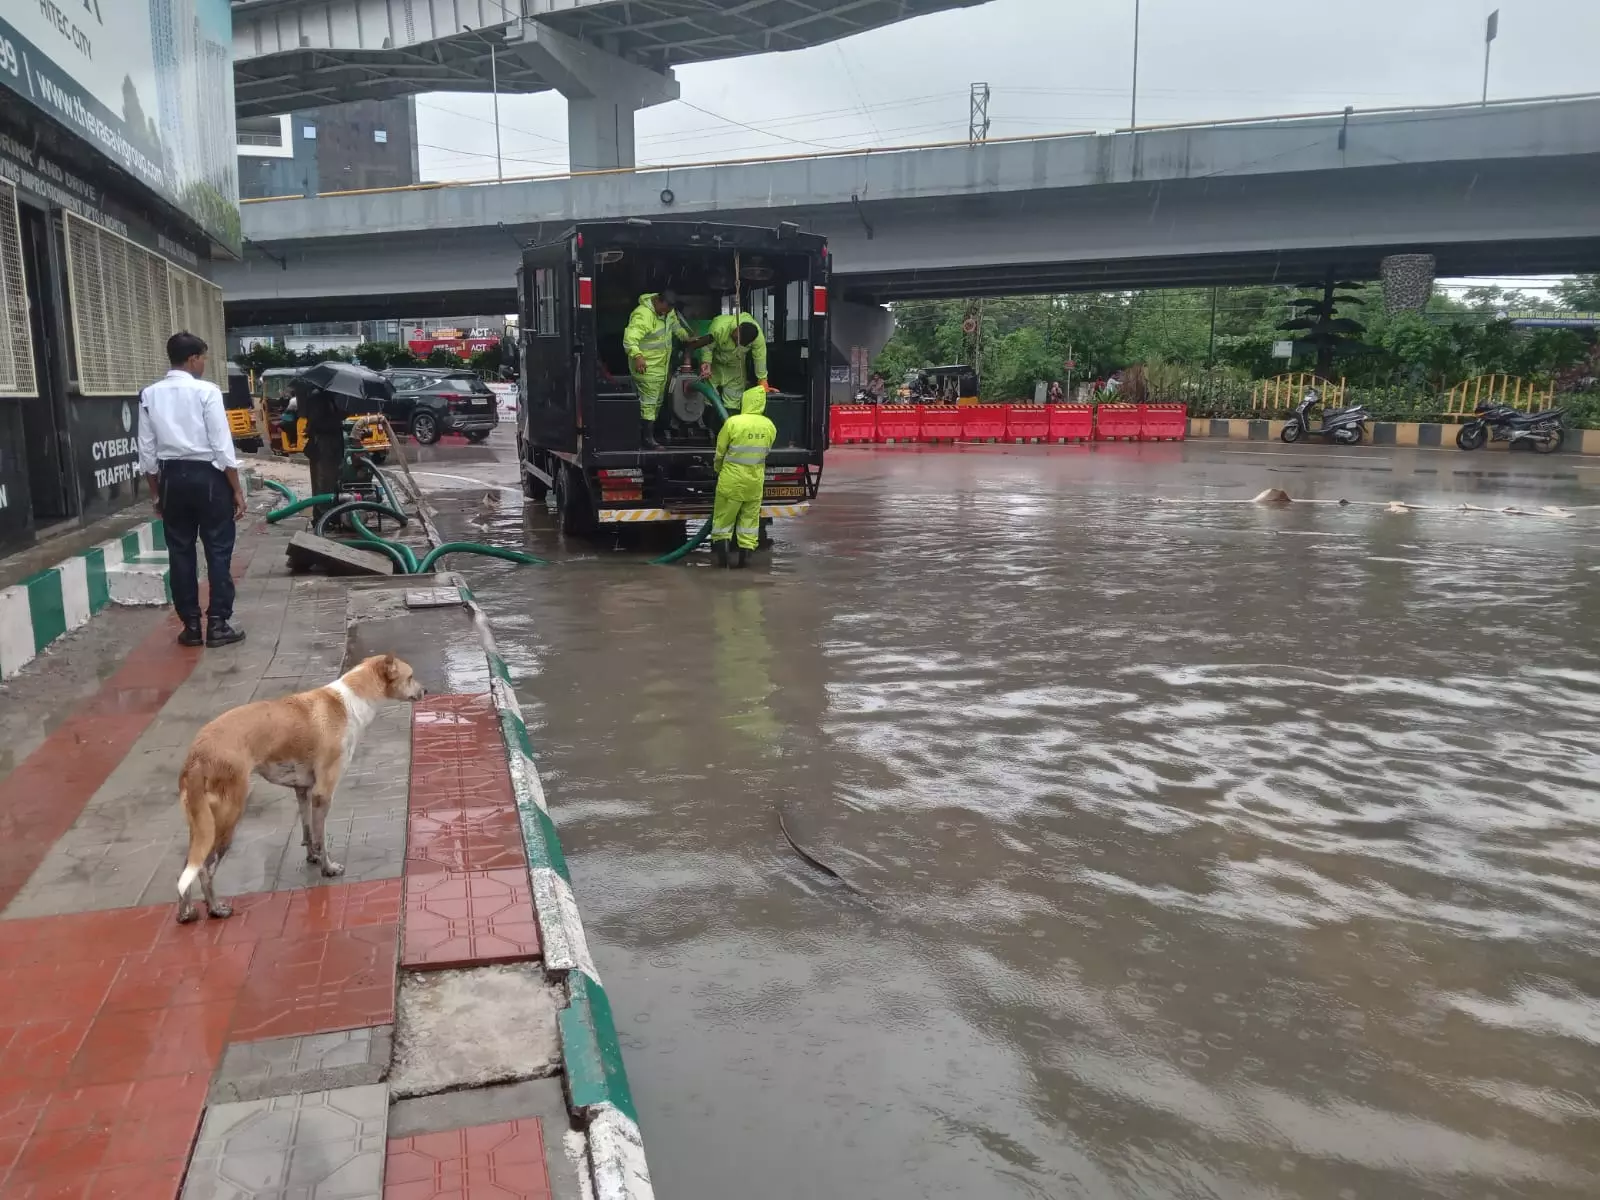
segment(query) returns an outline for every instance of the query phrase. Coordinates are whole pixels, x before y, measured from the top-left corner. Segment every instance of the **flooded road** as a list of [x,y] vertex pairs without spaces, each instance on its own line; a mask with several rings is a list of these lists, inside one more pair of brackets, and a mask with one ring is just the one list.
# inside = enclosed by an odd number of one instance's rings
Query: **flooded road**
[[[486,503],[479,479],[515,485],[507,449],[469,448],[425,462],[445,534],[526,546],[566,561],[546,570],[461,559],[511,664],[623,1043],[659,1196],[666,1200],[1215,1198],[1592,1197],[1600,1193],[1600,752],[1600,510],[1600,470],[1575,458],[1196,445],[976,453],[834,452],[813,514],[779,529],[773,559],[747,572],[644,567],[641,554],[560,541],[549,515],[509,491]],[[1462,505],[1572,506],[1573,519],[1462,511]],[[1329,503],[1270,508],[1240,503],[1266,486]],[[1397,497],[1442,510],[1386,513]]]

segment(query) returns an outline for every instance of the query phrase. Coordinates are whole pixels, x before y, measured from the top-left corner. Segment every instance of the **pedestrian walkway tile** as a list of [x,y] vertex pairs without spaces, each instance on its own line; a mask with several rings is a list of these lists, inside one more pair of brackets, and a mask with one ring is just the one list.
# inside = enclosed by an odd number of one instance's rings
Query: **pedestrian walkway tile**
[[545,1161],[543,1132],[537,1117],[443,1132],[423,1133],[388,1141],[384,1200],[550,1200],[552,1193]]
[[212,1104],[252,1100],[291,1093],[379,1083],[387,1076],[391,1054],[392,1027],[387,1025],[308,1035],[279,1038],[230,1045],[211,1084],[209,1099]]
[[392,1023],[395,981],[396,932],[394,925],[372,925],[275,939],[258,945],[235,1012],[232,1040],[241,1041],[306,1034]]
[[388,1090],[381,1084],[214,1105],[207,1110],[181,1195],[186,1200],[382,1200]]
[[433,696],[417,703],[413,708],[410,807],[412,814],[512,806],[514,802],[497,717],[490,695]]
[[526,867],[499,870],[409,872],[405,878],[402,965],[410,969],[433,969],[518,961],[537,957],[541,950]]
[[526,858],[519,819],[507,793],[507,803],[497,807],[482,807],[452,810],[441,808],[412,813],[409,819],[406,873],[526,868]]

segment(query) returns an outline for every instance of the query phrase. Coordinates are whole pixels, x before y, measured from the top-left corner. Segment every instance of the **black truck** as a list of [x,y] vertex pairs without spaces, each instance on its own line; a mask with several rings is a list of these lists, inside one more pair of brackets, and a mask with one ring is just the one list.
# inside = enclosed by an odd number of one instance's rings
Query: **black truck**
[[826,444],[829,368],[827,241],[789,224],[768,228],[688,221],[656,222],[637,220],[578,223],[556,240],[524,250],[518,275],[519,345],[518,451],[525,496],[540,500],[553,490],[563,531],[576,535],[593,534],[603,525],[652,521],[685,522],[710,515],[715,485],[712,463],[720,418],[700,387],[693,354],[676,345],[654,449],[641,445],[640,403],[630,378],[622,334],[642,295],[672,290],[689,330],[700,335],[717,315],[743,310],[759,320],[767,337],[769,394],[765,411],[779,432],[768,459],[762,520],[802,515],[817,494]]

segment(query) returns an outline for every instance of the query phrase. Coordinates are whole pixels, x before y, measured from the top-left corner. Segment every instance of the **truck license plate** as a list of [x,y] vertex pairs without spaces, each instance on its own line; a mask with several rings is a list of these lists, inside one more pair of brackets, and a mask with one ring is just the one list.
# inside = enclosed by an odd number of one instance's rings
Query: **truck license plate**
[[806,494],[805,488],[801,486],[767,486],[764,492],[764,499],[781,499],[804,498]]

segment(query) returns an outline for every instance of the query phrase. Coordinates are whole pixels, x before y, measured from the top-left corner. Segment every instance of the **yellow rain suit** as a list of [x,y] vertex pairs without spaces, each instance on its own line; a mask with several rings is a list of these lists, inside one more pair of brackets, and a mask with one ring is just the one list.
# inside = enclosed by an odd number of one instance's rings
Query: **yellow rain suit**
[[[640,295],[639,303],[630,318],[623,334],[623,347],[628,359],[629,370],[639,397],[642,420],[652,422],[656,419],[670,373],[674,337],[686,343],[693,340],[693,336],[676,312],[670,309],[665,316],[657,316],[652,303],[656,293]],[[636,357],[642,357],[647,364],[643,373],[637,371]]]
[[[750,314],[742,312],[736,315],[720,315],[712,320],[707,331],[712,341],[698,351],[698,362],[711,364],[710,384],[719,393],[729,414],[740,411],[741,398],[746,389],[746,359],[753,360],[757,384],[765,384],[767,380],[767,344],[758,322]],[[748,345],[741,345],[737,339],[738,328],[747,324],[756,330],[755,340]]]
[[713,542],[726,542],[736,534],[738,547],[745,550],[756,550],[759,538],[761,502],[765,483],[765,464],[768,451],[777,439],[776,426],[764,414],[766,399],[765,388],[753,387],[743,393],[740,412],[730,416],[718,435],[714,464],[718,475],[710,536]]

